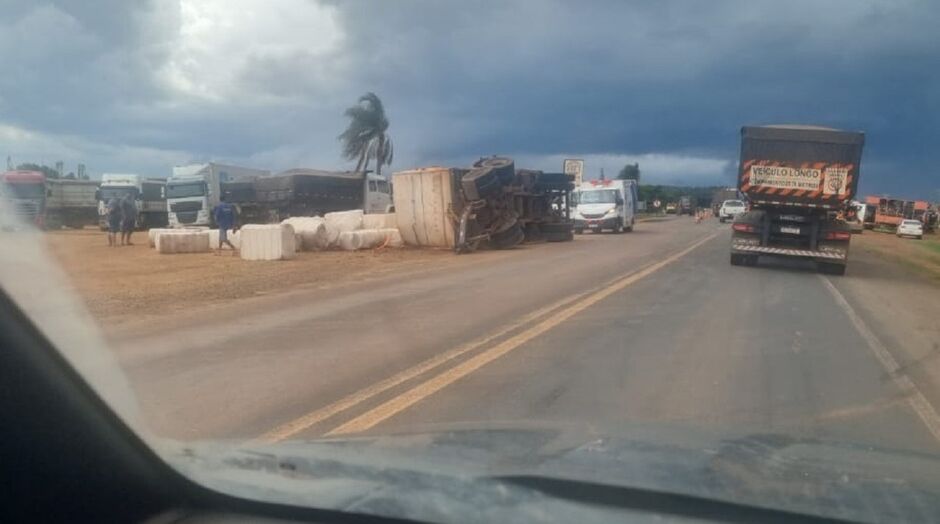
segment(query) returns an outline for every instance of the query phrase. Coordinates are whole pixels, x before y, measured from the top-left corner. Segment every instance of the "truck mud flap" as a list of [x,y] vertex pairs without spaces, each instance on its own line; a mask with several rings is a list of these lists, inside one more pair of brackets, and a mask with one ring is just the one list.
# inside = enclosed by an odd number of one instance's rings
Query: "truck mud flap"
[[542,223],[540,227],[544,239],[549,242],[561,242],[573,240],[574,236],[572,223]]

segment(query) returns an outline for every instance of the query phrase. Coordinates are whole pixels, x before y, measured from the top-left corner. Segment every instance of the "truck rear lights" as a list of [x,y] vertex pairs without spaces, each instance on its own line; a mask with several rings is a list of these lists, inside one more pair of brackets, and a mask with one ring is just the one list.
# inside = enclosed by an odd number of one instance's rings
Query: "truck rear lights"
[[736,223],[732,225],[732,229],[737,232],[750,233],[756,233],[756,228],[754,225],[746,223]]
[[824,234],[824,239],[827,240],[845,241],[850,240],[852,234],[848,231],[829,231]]

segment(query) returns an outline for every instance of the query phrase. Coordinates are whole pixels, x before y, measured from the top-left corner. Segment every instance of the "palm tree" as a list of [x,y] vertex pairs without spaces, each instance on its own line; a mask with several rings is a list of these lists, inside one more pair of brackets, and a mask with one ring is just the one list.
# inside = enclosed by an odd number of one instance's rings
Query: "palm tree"
[[387,133],[389,122],[385,114],[383,105],[378,96],[371,92],[360,97],[357,104],[347,109],[344,114],[351,119],[347,128],[338,138],[343,144],[343,156],[348,160],[358,159],[356,171],[361,172],[368,170],[369,162],[373,157],[376,161],[376,173],[381,176],[381,169],[383,165],[390,165],[393,159],[393,145],[390,137]]

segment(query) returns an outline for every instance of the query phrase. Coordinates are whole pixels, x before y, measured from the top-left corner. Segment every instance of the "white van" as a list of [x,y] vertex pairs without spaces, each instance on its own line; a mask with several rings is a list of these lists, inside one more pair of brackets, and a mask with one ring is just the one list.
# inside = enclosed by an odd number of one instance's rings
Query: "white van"
[[574,232],[580,234],[586,229],[594,231],[610,230],[616,233],[633,230],[637,205],[636,182],[632,180],[591,180],[583,182],[577,191],[576,204],[572,214],[574,221]]

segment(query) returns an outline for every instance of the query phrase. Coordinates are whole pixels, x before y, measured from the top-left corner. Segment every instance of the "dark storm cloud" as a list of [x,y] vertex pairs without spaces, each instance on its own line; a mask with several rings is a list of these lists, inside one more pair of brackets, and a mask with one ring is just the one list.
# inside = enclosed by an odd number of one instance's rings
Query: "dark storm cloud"
[[[663,178],[680,179],[690,163],[676,160],[671,174],[668,159],[704,158],[697,182],[729,182],[741,124],[810,123],[867,131],[863,186],[865,191],[940,197],[937,170],[940,81],[940,9],[930,2],[545,2],[333,2],[307,16],[334,19],[339,34],[332,48],[323,26],[300,24],[277,31],[278,17],[257,28],[263,38],[217,44],[225,35],[215,32],[187,47],[180,34],[185,10],[174,2],[127,3],[116,0],[89,7],[78,3],[12,5],[1,28],[16,38],[0,37],[0,56],[10,71],[0,82],[0,122],[48,134],[76,135],[95,143],[183,152],[195,158],[225,157],[283,164],[293,162],[339,163],[335,137],[343,127],[342,110],[364,91],[375,90],[385,99],[402,163],[454,162],[497,151],[534,160],[568,154],[612,158],[657,154]],[[278,0],[254,5],[284,8],[283,24],[305,8],[301,0]],[[50,36],[26,51],[15,42],[39,31]],[[227,2],[223,9],[241,10],[248,2]]]

